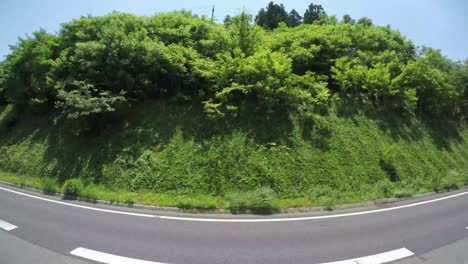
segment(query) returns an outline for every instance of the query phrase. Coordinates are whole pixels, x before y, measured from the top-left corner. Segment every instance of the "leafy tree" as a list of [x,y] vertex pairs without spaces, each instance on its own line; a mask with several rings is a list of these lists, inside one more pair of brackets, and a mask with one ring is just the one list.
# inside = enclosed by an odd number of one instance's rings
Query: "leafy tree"
[[68,119],[77,119],[90,116],[113,112],[122,104],[126,103],[123,90],[120,94],[114,95],[109,92],[100,92],[91,84],[80,81],[72,81],[65,87],[58,92],[57,98],[56,107],[62,110],[62,114]]
[[312,24],[316,21],[320,19],[320,15],[323,14],[325,14],[325,12],[322,6],[320,5],[316,5],[312,3],[308,6],[308,7],[304,14],[303,19],[304,24]]
[[287,23],[289,19],[289,18],[288,14],[283,5],[283,4],[278,5],[273,2],[270,2],[266,8],[267,9],[261,8],[255,19],[256,24],[266,29],[274,29],[278,27],[281,22]]
[[349,14],[345,14],[342,19],[342,22],[346,24],[349,24],[354,25],[356,23],[354,19],[353,20]]
[[4,80],[6,76],[5,77],[4,66],[4,62],[0,62],[0,105],[6,104],[7,101],[6,100],[4,88]]
[[288,15],[286,22],[286,24],[290,27],[294,27],[299,25],[302,24],[302,16],[300,16],[298,12],[294,9],[292,9]]
[[243,11],[240,15],[233,17],[231,24],[228,28],[230,33],[231,45],[230,49],[232,52],[235,48],[239,48],[244,54],[249,55],[253,54],[255,50],[259,43],[260,33],[259,29],[255,26],[250,23],[252,20],[252,16]]
[[366,17],[362,17],[364,18],[360,18],[357,22],[358,25],[362,25],[366,27],[370,27],[373,26],[373,23],[371,19]]
[[452,67],[448,61],[441,55],[439,51],[432,49],[423,49],[422,54],[416,61],[411,61],[403,67],[402,72],[393,82],[393,86],[403,87],[407,90],[415,90],[418,100],[418,112],[436,116],[449,116],[453,117],[460,113],[460,106],[454,105],[460,95],[457,91],[456,86],[456,80],[451,73]]
[[223,24],[228,27],[232,24],[232,17],[230,15],[226,15],[224,19],[223,20]]
[[311,4],[305,13],[303,26],[299,14],[293,9],[288,15],[283,6],[272,3],[260,11],[253,25],[251,15],[243,12],[237,16],[227,16],[223,24],[217,24],[204,17],[197,17],[186,11],[168,13],[145,17],[115,12],[101,17],[86,16],[64,24],[57,35],[49,34],[42,30],[34,33],[11,47],[12,51],[0,65],[0,102],[3,93],[9,103],[24,106],[39,106],[49,109],[55,108],[62,119],[77,122],[95,131],[124,109],[149,98],[165,100],[172,98],[184,98],[188,100],[203,101],[208,115],[219,117],[248,109],[270,114],[276,111],[291,111],[311,116],[315,111],[326,106],[333,92],[358,100],[377,109],[407,114],[417,113],[460,120],[468,116],[468,63],[452,62],[433,49],[423,49],[417,54],[413,43],[392,28],[374,26],[369,18],[362,18],[356,23],[346,14],[340,24],[335,16],[327,16],[321,6]]
[[3,84],[6,97],[12,102],[16,104],[27,105],[40,105],[44,104],[53,105],[52,101],[56,95],[56,91],[48,79],[49,73],[55,66],[55,59],[58,54],[57,43],[57,36],[47,33],[43,30],[32,33],[33,35],[24,39],[20,39],[17,45],[10,46],[12,53],[7,56],[7,62],[4,70],[6,74]]

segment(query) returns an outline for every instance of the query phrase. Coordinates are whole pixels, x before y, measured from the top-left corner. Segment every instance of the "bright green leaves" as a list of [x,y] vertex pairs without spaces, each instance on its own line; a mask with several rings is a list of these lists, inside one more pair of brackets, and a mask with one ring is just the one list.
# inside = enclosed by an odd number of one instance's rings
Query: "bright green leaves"
[[213,117],[222,116],[227,112],[236,112],[240,106],[247,104],[249,102],[256,102],[257,108],[261,108],[268,113],[272,113],[276,109],[284,109],[297,110],[307,104],[310,110],[317,106],[323,106],[327,104],[329,95],[329,91],[326,86],[326,82],[321,81],[313,74],[309,72],[303,75],[292,74],[292,60],[282,53],[267,51],[256,52],[253,56],[245,57],[241,52],[240,56],[234,57],[228,55],[222,56],[223,66],[219,72],[219,77],[217,85],[218,89],[213,99],[208,100],[205,104],[206,111]]
[[58,91],[56,107],[61,110],[65,118],[72,119],[76,119],[86,117],[95,114],[101,114],[115,111],[119,106],[126,103],[125,92],[115,95],[107,91],[98,91],[93,85],[77,81],[73,81],[66,84],[64,88]]
[[7,58],[5,66],[5,76],[4,85],[5,93],[9,100],[14,103],[26,105],[48,103],[51,98],[56,94],[49,80],[50,76],[49,74],[55,65],[54,59],[57,55],[57,37],[42,30],[25,39],[20,39],[18,45],[11,46],[12,52]]
[[447,115],[452,117],[460,114],[460,106],[457,99],[462,95],[456,89],[457,84],[453,74],[453,66],[438,51],[431,49],[423,50],[423,56],[414,61],[410,62],[402,68],[402,73],[393,81],[393,86],[401,87],[406,90],[411,90],[415,91],[418,100],[418,111],[437,116]]
[[237,16],[227,17],[224,25],[214,23],[205,17],[197,17],[186,11],[161,14],[147,17],[116,13],[100,17],[85,17],[65,23],[57,36],[40,31],[12,46],[12,53],[2,65],[3,71],[0,75],[0,98],[4,93],[9,102],[28,106],[39,105],[49,109],[56,106],[62,115],[72,119],[120,111],[121,102],[140,102],[148,98],[172,98],[204,103],[206,113],[212,117],[220,117],[228,113],[235,114],[245,110],[267,113],[294,111],[311,113],[326,106],[332,91],[345,94],[373,107],[412,114],[417,108],[419,112],[435,115],[464,116],[467,110],[466,65],[450,62],[436,51],[426,50],[418,58],[413,44],[398,32],[387,27],[374,27],[369,19],[361,19],[355,24],[349,16],[340,24],[334,16],[326,16],[318,6],[310,6],[309,13],[313,18],[311,24],[297,24],[301,17],[295,12],[294,28],[280,21],[274,25],[274,30],[266,30],[252,23],[252,16],[243,12]]

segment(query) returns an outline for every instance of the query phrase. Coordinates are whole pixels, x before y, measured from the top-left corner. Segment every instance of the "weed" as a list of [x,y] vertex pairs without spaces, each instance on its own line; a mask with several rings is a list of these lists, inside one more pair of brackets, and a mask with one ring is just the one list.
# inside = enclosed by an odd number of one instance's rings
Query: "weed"
[[336,200],[332,197],[327,197],[323,199],[323,203],[324,209],[328,211],[332,211],[334,208],[336,204]]
[[394,187],[393,183],[388,180],[384,180],[377,183],[376,186],[377,191],[385,197],[387,198],[392,197],[393,197],[394,193]]
[[75,198],[79,196],[82,192],[84,188],[83,189],[83,184],[81,180],[79,179],[68,179],[70,180],[66,180],[62,187],[63,191],[65,197],[70,198]]
[[215,201],[211,199],[204,199],[200,197],[199,199],[195,198],[185,197],[186,198],[181,198],[177,203],[177,207],[188,210],[192,209],[201,210],[212,210],[217,208],[217,206],[216,201]]
[[394,193],[394,197],[397,198],[405,198],[412,197],[413,195],[411,191],[409,190],[396,190]]
[[229,209],[234,213],[243,213],[249,211],[253,213],[262,214],[268,214],[273,213],[278,211],[278,206],[275,202],[275,194],[271,189],[267,188],[260,188],[254,191],[239,193],[233,193],[228,195],[229,205]]
[[87,185],[82,191],[80,195],[82,197],[88,201],[92,202],[96,202],[98,198],[98,191],[96,186],[94,185]]
[[53,194],[57,193],[58,189],[58,185],[56,180],[52,178],[46,177],[41,179],[41,188],[45,194]]

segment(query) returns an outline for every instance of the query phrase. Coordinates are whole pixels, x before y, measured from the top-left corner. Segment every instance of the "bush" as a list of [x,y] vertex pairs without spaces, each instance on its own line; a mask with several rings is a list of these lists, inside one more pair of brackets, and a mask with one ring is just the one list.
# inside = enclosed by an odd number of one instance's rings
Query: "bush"
[[252,203],[251,208],[253,212],[260,213],[272,213],[278,210],[278,208],[274,203],[275,196],[274,191],[268,188],[261,188],[254,192],[254,196],[252,198]]
[[65,197],[78,197],[83,191],[83,184],[81,180],[79,179],[70,179],[66,181],[65,182],[62,188],[63,188],[63,192]]
[[336,204],[336,199],[332,197],[328,197],[324,199],[323,198],[323,203],[324,209],[328,211],[332,211],[334,208]]
[[55,179],[45,177],[47,178],[42,178],[40,186],[44,193],[49,194],[55,194],[58,190],[58,185]]
[[457,178],[453,177],[447,177],[443,179],[441,183],[441,188],[444,190],[454,190],[459,189],[463,185]]
[[384,181],[381,181],[376,184],[376,188],[379,193],[384,195],[384,197],[388,198],[393,196],[394,194],[394,186],[391,181],[386,180],[382,180]]

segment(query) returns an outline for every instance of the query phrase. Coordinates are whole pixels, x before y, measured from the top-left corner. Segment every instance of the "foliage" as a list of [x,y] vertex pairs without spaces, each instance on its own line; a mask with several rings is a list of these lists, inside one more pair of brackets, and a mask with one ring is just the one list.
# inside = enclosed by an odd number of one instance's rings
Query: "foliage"
[[7,103],[5,95],[4,83],[5,77],[5,69],[4,63],[0,62],[0,106],[4,105]]
[[[205,101],[207,115],[220,117],[246,109],[245,105],[257,105],[259,110],[269,113],[273,109],[284,109],[292,113],[305,108],[317,113],[316,103],[320,101],[322,105],[328,95],[336,92],[357,98],[375,108],[400,112],[405,116],[416,113],[453,118],[460,120],[466,116],[466,64],[450,62],[437,51],[425,48],[416,56],[414,45],[398,32],[386,27],[374,26],[368,18],[362,18],[356,23],[347,15],[340,24],[335,17],[326,15],[321,6],[312,4],[307,9],[302,26],[300,14],[293,10],[288,15],[283,5],[271,3],[255,17],[257,26],[251,24],[252,16],[244,12],[237,16],[227,17],[224,25],[218,25],[203,17],[199,18],[186,11],[143,17],[128,14],[114,13],[101,17],[86,16],[64,24],[57,36],[41,30],[12,46],[12,52],[2,64],[0,76],[0,95],[4,93],[9,102],[19,105],[28,106],[39,105],[46,110],[55,106],[63,119],[105,123],[110,113],[123,111],[123,106],[131,106],[146,99],[179,98]],[[277,30],[265,31],[262,27]]]
[[274,193],[271,189],[267,188],[260,188],[254,191],[239,193],[232,193],[228,195],[229,205],[229,209],[234,213],[244,213],[249,211],[254,213],[261,214],[267,214],[275,212],[279,209],[278,208],[274,201],[275,197]]
[[[312,4],[303,19],[293,10],[288,14],[283,6],[271,3],[253,24],[252,16],[244,12],[226,18],[222,25],[184,11],[158,14],[146,17],[115,12],[101,17],[86,16],[63,24],[57,35],[41,30],[17,42],[0,68],[0,169],[39,178],[52,177],[61,183],[72,177],[97,186],[84,188],[83,195],[91,199],[100,197],[122,202],[145,202],[192,208],[230,207],[234,210],[269,210],[279,205],[276,200],[323,205],[397,195],[398,191],[416,193],[434,189],[438,190],[466,183],[465,176],[449,177],[447,172],[454,170],[466,176],[467,138],[464,124],[468,115],[468,62],[452,62],[438,51],[427,48],[417,50],[412,42],[390,27],[375,26],[367,17],[356,20],[346,15],[339,23],[335,16],[327,16],[321,7]],[[281,13],[280,19],[268,20],[274,12]],[[97,133],[85,134],[80,130],[90,130]],[[239,193],[238,197],[227,197],[231,193]]]
[[278,5],[271,1],[265,9],[264,8],[260,9],[255,19],[256,24],[266,29],[274,29],[278,27],[280,23],[282,23],[286,22],[288,18],[288,14],[283,4]]
[[56,179],[48,177],[45,177],[41,179],[40,189],[41,188],[45,194],[54,194],[59,190]]
[[65,197],[76,197],[80,196],[83,191],[84,188],[81,179],[69,179],[65,181],[62,188]]
[[304,14],[304,18],[303,20],[305,24],[313,24],[313,23],[321,18],[321,15],[323,15],[326,13],[321,5],[316,5],[312,3],[311,3],[306,10]]

